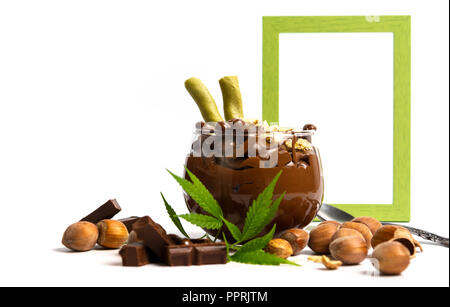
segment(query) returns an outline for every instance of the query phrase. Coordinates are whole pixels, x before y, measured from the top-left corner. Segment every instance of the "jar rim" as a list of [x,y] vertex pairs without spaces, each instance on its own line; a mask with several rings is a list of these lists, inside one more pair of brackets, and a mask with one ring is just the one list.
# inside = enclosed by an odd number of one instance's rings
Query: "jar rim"
[[249,132],[250,131],[231,129],[227,128],[224,132],[218,133],[213,129],[198,128],[194,129],[194,134],[209,135],[248,135],[265,135],[265,136],[269,135],[290,136],[305,137],[314,135],[316,131],[314,130],[302,130],[304,129],[294,130],[296,129],[285,131],[267,131],[263,130],[259,131],[258,130]]

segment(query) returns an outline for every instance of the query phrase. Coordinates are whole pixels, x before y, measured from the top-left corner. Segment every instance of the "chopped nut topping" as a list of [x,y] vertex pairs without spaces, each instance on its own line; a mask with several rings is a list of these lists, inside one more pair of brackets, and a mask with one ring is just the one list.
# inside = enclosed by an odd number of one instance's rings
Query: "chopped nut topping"
[[285,144],[288,149],[292,149],[292,139],[287,139],[285,142]]
[[275,126],[273,131],[278,132],[284,132],[293,131],[293,128],[285,127],[283,127]]
[[[305,152],[305,151],[309,151],[312,150],[312,145],[306,140],[301,138],[297,140],[295,145],[295,149]],[[292,139],[289,139],[285,141],[285,144],[288,149],[292,149]]]
[[299,138],[301,139],[298,139],[295,145],[295,148],[300,150],[303,151],[308,151],[312,150],[312,146],[307,140],[303,139]]
[[247,123],[253,124],[255,125],[259,124],[259,119],[253,118],[244,118],[243,120]]

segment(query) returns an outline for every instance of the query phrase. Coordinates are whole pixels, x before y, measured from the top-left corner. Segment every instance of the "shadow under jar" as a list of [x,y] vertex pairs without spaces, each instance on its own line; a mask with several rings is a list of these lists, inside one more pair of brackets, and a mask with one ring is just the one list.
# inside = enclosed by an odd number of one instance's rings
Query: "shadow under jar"
[[[314,219],[322,204],[324,188],[322,169],[319,150],[310,142],[314,131],[265,131],[263,127],[244,124],[240,127],[223,125],[214,127],[203,124],[194,131],[194,139],[190,153],[186,159],[186,166],[206,187],[221,206],[225,218],[237,226],[242,230],[247,212],[252,203],[273,179],[281,169],[282,173],[275,187],[273,199],[278,198],[284,191],[286,193],[273,220],[264,229],[259,235],[264,235],[276,224],[276,235],[290,228],[297,227],[302,228],[306,226]],[[185,198],[189,212],[206,214],[191,197],[185,193]],[[224,225],[223,229],[228,241],[235,241]],[[218,234],[216,230],[203,229],[208,233],[214,236]],[[188,175],[185,171],[184,178],[189,179]]]

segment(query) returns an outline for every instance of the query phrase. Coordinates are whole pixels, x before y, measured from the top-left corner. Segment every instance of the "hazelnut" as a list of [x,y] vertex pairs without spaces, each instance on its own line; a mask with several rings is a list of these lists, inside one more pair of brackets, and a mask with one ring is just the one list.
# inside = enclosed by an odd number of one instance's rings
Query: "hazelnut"
[[97,243],[103,247],[108,248],[120,248],[124,244],[125,244],[128,239],[128,231],[126,227],[122,222],[115,220],[103,220],[97,223],[99,234]]
[[95,245],[97,241],[98,235],[98,230],[95,224],[88,222],[83,221],[72,224],[68,227],[64,233],[62,240],[62,244],[66,247],[75,251],[87,251],[92,249]]
[[364,224],[370,229],[372,234],[374,234],[378,229],[382,227],[382,224],[376,219],[372,217],[366,216],[362,216],[353,219],[352,222],[355,222]]
[[358,264],[364,260],[368,254],[368,250],[366,242],[364,239],[358,236],[352,236],[348,237],[342,237],[337,239],[330,244],[330,250],[331,254],[335,259],[339,260],[348,265]]
[[329,247],[331,240],[333,236],[339,228],[337,224],[329,223],[325,224],[315,227],[310,233],[310,237],[308,245],[315,253],[322,254],[329,254]]
[[342,225],[342,224],[336,221],[328,220],[330,221],[325,221],[321,222],[318,226],[329,224],[333,224],[338,226],[341,227]]
[[300,253],[306,246],[308,242],[309,238],[309,234],[305,230],[296,228],[292,228],[283,233],[280,238],[285,240],[288,241],[291,245],[293,251],[293,255],[296,255]]
[[397,275],[403,272],[408,266],[410,262],[410,253],[406,247],[402,244],[395,241],[385,242],[377,245],[372,254],[373,259],[372,261],[374,265],[382,274],[391,275]]
[[368,250],[371,246],[372,233],[369,228],[364,224],[356,222],[346,222],[341,226],[344,228],[348,228],[356,230],[360,232],[363,236],[366,242]]
[[287,258],[293,254],[293,251],[290,243],[283,239],[278,238],[270,240],[266,247],[264,248],[265,252],[272,254],[281,258]]
[[373,248],[377,247],[380,243],[395,241],[399,242],[405,246],[409,250],[411,257],[415,257],[416,252],[416,248],[419,247],[422,252],[423,250],[419,242],[417,242],[409,231],[409,230],[403,227],[394,225],[386,225],[378,229],[374,235],[371,241]]
[[362,234],[358,231],[353,229],[347,228],[340,228],[333,236],[331,240],[332,241],[342,237],[354,236],[358,236],[364,239],[365,240]]

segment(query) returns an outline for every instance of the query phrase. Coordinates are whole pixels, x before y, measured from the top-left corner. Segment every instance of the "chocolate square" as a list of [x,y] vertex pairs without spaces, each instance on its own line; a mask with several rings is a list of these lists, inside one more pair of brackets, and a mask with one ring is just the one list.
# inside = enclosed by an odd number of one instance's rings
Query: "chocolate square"
[[[227,261],[226,247],[224,243],[214,243],[208,240],[208,243],[192,243],[188,245],[168,245],[166,246],[164,262],[169,266],[192,265],[221,264],[225,264]],[[203,238],[201,241],[204,242]]]
[[189,266],[193,264],[193,251],[194,247],[190,246],[180,245],[176,245],[178,246],[166,246],[165,263],[170,266]]
[[165,255],[166,249],[164,248],[168,245],[174,244],[173,240],[169,237],[164,229],[160,225],[156,223],[148,216],[144,216],[135,222],[132,227],[136,233],[139,240],[142,240],[143,244],[149,248],[160,260],[163,260]]
[[143,244],[139,243],[134,243],[123,246],[120,250],[119,253],[122,258],[122,262],[123,266],[142,266],[151,263],[150,257],[150,252]]
[[219,243],[212,243],[213,245],[210,244],[201,246],[195,246],[195,263],[198,264],[226,264],[227,262],[226,246]]

